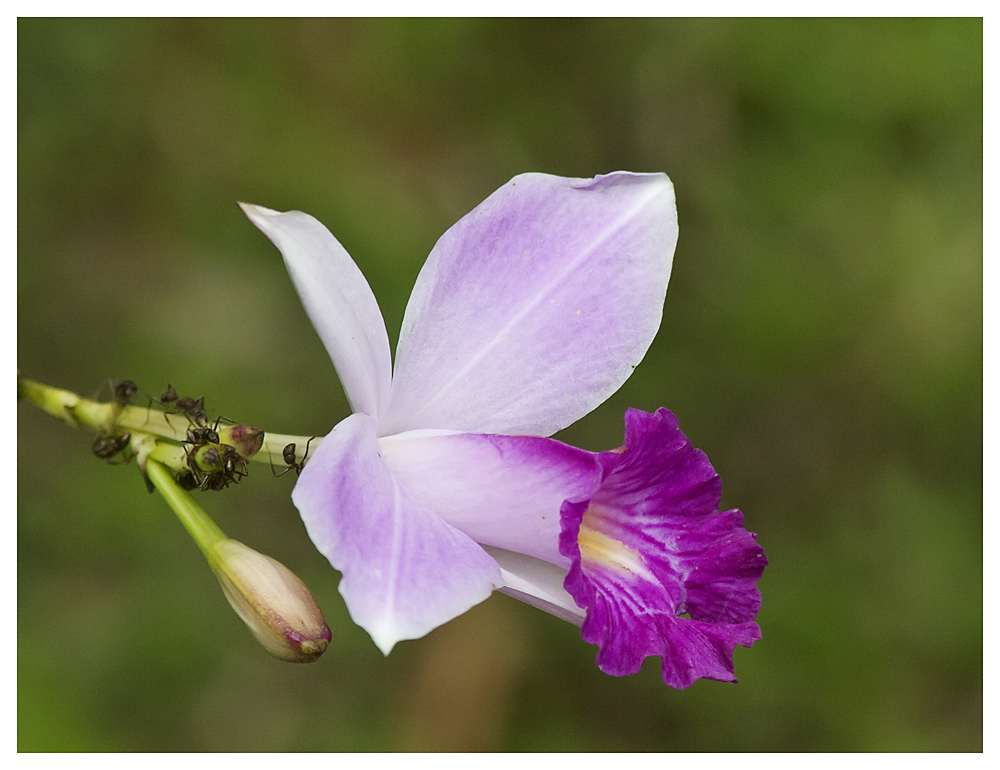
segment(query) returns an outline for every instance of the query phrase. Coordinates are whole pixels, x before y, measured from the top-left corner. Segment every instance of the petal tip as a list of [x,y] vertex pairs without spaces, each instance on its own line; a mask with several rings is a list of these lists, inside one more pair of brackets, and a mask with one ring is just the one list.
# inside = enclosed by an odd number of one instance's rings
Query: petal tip
[[271,218],[280,214],[280,212],[262,206],[241,202],[237,204],[250,221],[259,229],[270,237],[273,231],[273,227],[270,222]]
[[251,218],[263,215],[277,213],[272,210],[255,204],[251,204],[240,201],[236,203],[248,218]]
[[388,624],[379,623],[371,625],[366,629],[375,644],[383,654],[384,656],[388,657],[397,642],[402,640],[398,634],[391,629]]
[[590,188],[597,189],[622,185],[647,185],[662,188],[663,191],[673,191],[673,184],[665,172],[634,172],[619,170],[597,175],[591,179],[581,179],[578,183],[573,185],[576,189],[586,189]]

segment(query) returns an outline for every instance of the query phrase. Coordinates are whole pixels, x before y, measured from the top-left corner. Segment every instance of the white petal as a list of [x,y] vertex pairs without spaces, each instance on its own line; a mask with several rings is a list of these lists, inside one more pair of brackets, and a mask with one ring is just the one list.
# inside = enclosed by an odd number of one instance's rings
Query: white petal
[[353,411],[376,416],[383,411],[388,401],[391,383],[391,355],[383,319],[372,291],[360,270],[343,247],[325,227],[313,217],[298,211],[282,213],[259,206],[240,204],[247,216],[279,249],[308,315],[331,357]]
[[585,618],[585,611],[578,606],[562,585],[568,571],[545,561],[494,547],[484,546],[485,550],[500,566],[504,584],[501,592],[576,625],[582,625]]

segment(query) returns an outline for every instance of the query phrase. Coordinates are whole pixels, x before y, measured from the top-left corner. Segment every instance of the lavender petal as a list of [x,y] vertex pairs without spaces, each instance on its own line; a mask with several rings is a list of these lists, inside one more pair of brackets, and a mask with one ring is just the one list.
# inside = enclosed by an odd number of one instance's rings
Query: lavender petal
[[673,188],[666,175],[618,172],[588,180],[529,173],[514,178],[442,235],[420,273],[406,310],[398,346],[390,407],[379,427],[380,436],[426,428],[501,434],[550,435],[588,413],[621,386],[644,355],[659,326],[677,233]]
[[505,436],[437,431],[415,431],[381,438],[379,444],[385,463],[409,497],[479,543],[540,558],[566,568],[570,563],[558,550],[561,504],[568,499],[587,499],[597,490],[603,473],[596,455],[551,439],[525,436]]
[[386,655],[398,640],[418,638],[484,600],[503,583],[499,566],[472,540],[412,498],[399,485],[380,456],[373,418],[356,413],[340,423],[324,440],[306,466],[291,496],[315,545],[343,575],[339,588],[354,622],[366,629]]

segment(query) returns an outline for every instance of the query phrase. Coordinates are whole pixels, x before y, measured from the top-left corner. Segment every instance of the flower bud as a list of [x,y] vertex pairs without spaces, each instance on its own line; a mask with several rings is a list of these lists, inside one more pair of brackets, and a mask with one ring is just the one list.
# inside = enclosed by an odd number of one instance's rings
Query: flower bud
[[219,451],[216,445],[205,445],[197,449],[191,456],[194,461],[194,465],[200,470],[206,473],[212,473],[222,469],[222,462]]
[[313,662],[324,652],[332,636],[320,609],[303,582],[281,563],[246,546],[234,539],[220,540],[212,548],[208,558],[230,604],[267,651],[276,657],[291,662]]
[[253,457],[262,447],[265,435],[264,429],[254,426],[238,424],[218,430],[219,442],[235,447],[241,457],[247,459]]

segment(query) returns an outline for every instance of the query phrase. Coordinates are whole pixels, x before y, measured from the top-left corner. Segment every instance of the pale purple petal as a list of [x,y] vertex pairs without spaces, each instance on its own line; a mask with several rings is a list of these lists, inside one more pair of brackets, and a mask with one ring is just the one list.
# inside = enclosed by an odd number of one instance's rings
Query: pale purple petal
[[621,386],[644,355],[659,326],[677,233],[673,188],[666,175],[618,172],[588,180],[529,173],[514,178],[441,236],[420,273],[406,310],[397,351],[391,403],[378,429],[381,436],[420,428],[448,429],[483,433],[549,435],[588,413]]
[[578,626],[583,624],[585,613],[563,586],[568,571],[548,562],[518,553],[484,545],[484,549],[500,566],[504,584],[501,592]]
[[749,646],[761,636],[754,619],[761,605],[757,584],[767,561],[753,534],[745,531],[740,511],[718,512],[722,484],[704,454],[692,447],[670,412],[661,408],[654,415],[631,409],[626,415],[626,440],[622,450],[601,455],[608,472],[598,492],[588,501],[567,501],[562,508],[561,553],[573,560],[564,587],[588,613],[581,632],[585,640],[599,645],[598,664],[604,672],[616,675],[635,673],[647,656],[661,655],[665,683],[684,688],[700,677],[734,682],[732,654],[736,645]]
[[399,486],[380,455],[373,418],[356,413],[339,424],[323,441],[308,462],[291,496],[315,545],[343,575],[339,588],[354,622],[366,629],[386,655],[398,640],[418,638],[487,598],[493,589],[502,586],[501,572],[495,561],[473,541],[412,498]]
[[331,357],[353,411],[376,416],[384,410],[389,398],[391,379],[391,355],[383,319],[372,291],[360,270],[343,247],[323,225],[311,216],[297,211],[281,213],[259,206],[240,204],[248,217],[279,249],[308,315]]
[[379,443],[385,463],[408,496],[478,542],[535,557],[568,568],[570,561],[559,553],[560,511],[563,501],[588,499],[596,492],[602,477],[602,468],[596,455],[547,438],[436,431],[415,431],[380,438]]

